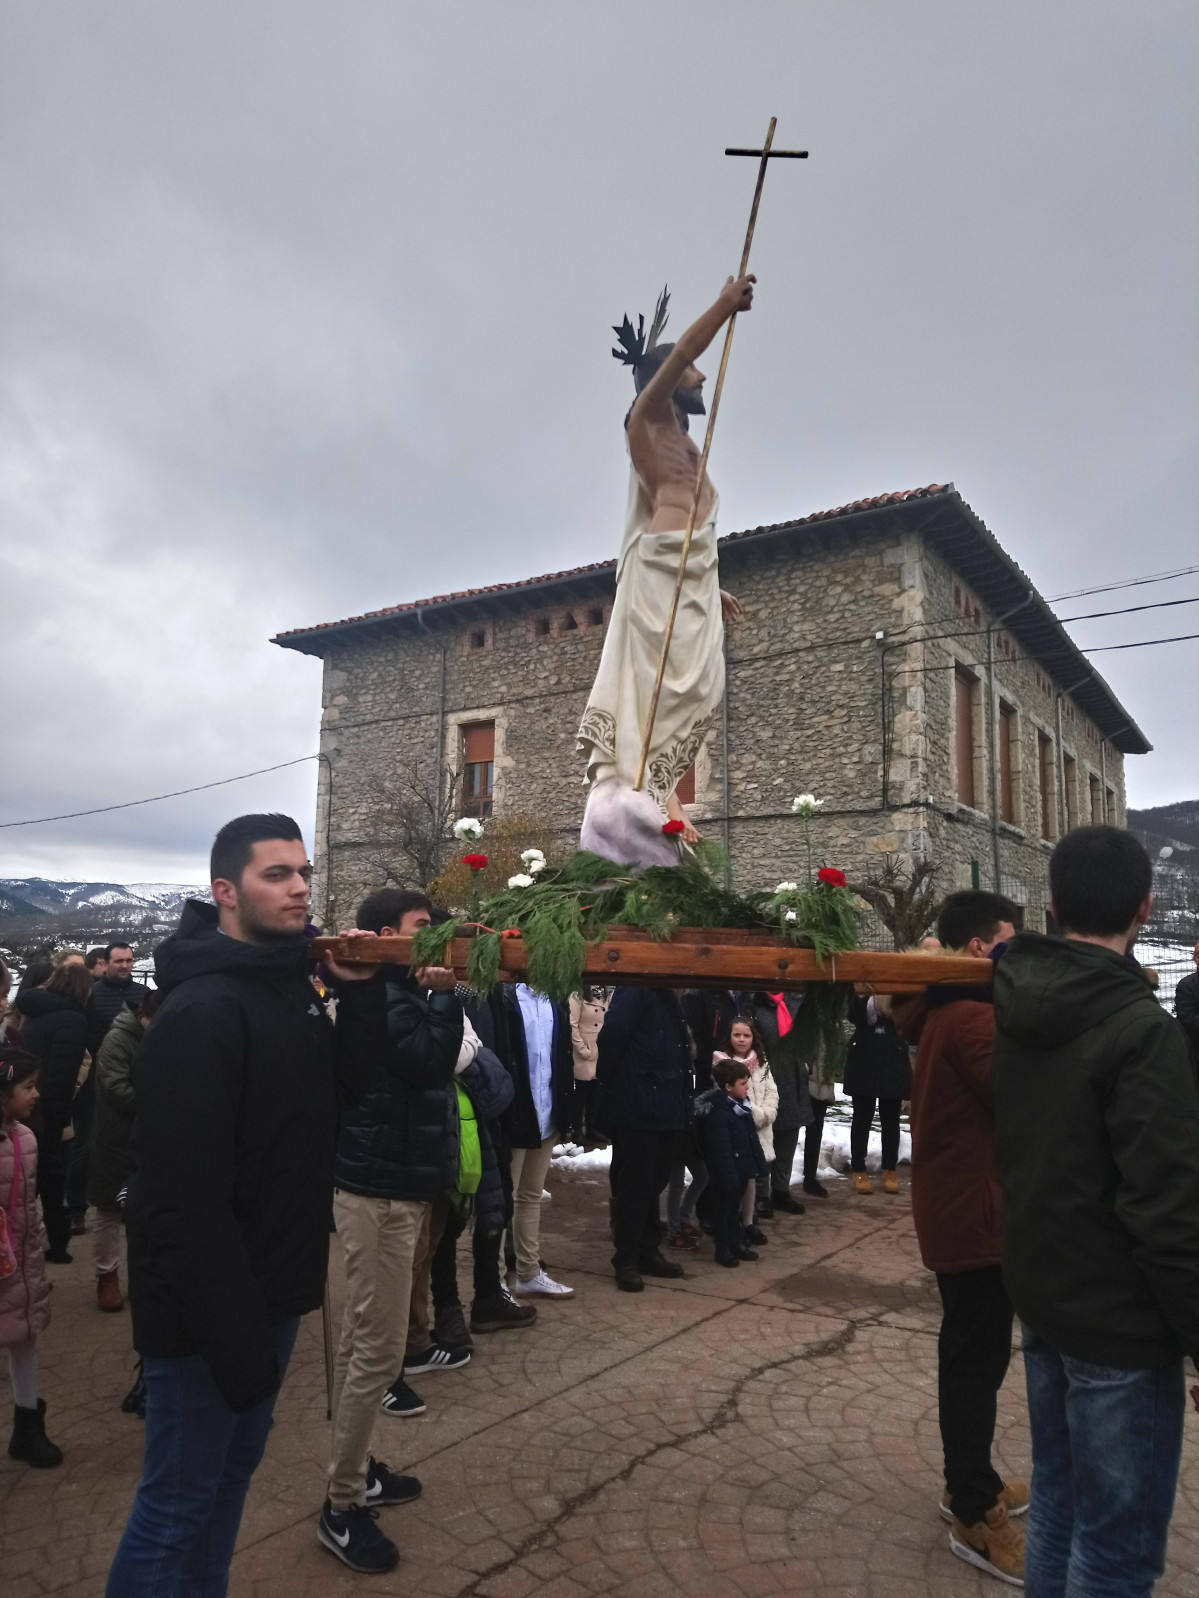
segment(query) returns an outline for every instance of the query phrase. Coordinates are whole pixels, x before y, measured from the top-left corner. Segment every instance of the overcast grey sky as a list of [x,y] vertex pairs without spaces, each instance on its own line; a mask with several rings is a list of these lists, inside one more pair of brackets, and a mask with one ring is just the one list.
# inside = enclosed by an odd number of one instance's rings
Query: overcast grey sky
[[[135,799],[307,754],[316,748],[320,663],[270,646],[273,632],[466,586],[508,580],[614,555],[623,522],[627,375],[609,356],[609,325],[671,285],[677,333],[736,267],[754,173],[722,148],[759,142],[774,112],[780,145],[810,148],[810,161],[771,169],[755,246],[759,299],[738,334],[712,463],[726,532],[895,489],[951,479],[1045,594],[1196,563],[1197,9],[1188,1],[781,0],[404,4],[404,0],[146,0],[2,0],[0,54],[3,311],[0,629],[5,704],[0,819],[19,819]],[[201,880],[213,830],[244,809],[287,808],[311,828],[314,765],[85,822],[0,831],[0,874]],[[1199,648],[1193,642],[1094,657],[1157,748],[1127,765],[1133,803],[1199,796],[1195,701]],[[1081,646],[1199,631],[1199,604],[1075,626]],[[1195,580],[1110,597],[1110,604],[1199,593]]]

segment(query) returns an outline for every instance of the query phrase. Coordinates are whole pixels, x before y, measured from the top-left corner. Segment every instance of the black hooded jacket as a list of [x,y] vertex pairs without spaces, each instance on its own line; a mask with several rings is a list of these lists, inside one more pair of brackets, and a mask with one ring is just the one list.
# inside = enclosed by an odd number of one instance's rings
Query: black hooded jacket
[[1120,1369],[1149,1368],[1199,1354],[1199,1101],[1183,1038],[1175,1021],[1162,1010],[1135,963],[1095,944],[1022,932],[996,967],[994,982],[995,1041],[992,1065],[998,1165],[1003,1197],[1003,1265],[1005,1282],[1020,1318],[1064,1355]]
[[86,1011],[66,994],[31,987],[17,997],[15,1006],[21,1017],[21,1042],[40,1062],[38,1086],[41,1100],[40,1108],[44,1126],[58,1132],[71,1122],[73,1100],[86,1046],[88,1021]]
[[239,1413],[270,1396],[280,1384],[267,1329],[321,1305],[326,1273],[338,1107],[359,1095],[385,1049],[383,983],[379,978],[340,986],[335,1027],[307,976],[307,952],[299,940],[259,947],[220,934],[216,907],[188,900],[177,932],[154,953],[158,983],[167,994],[133,1061],[135,1171],[126,1216],[135,1349],[145,1356],[202,1356],[227,1404]]

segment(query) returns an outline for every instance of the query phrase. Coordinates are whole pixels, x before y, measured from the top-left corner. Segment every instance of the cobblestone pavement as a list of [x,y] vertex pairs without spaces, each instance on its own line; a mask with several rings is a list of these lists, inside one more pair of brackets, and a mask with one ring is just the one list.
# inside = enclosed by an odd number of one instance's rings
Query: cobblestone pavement
[[[935,1385],[937,1302],[934,1280],[920,1268],[906,1195],[857,1197],[839,1180],[828,1203],[810,1202],[807,1216],[776,1218],[759,1263],[720,1270],[705,1247],[681,1282],[651,1283],[637,1298],[616,1293],[609,1269],[605,1182],[554,1172],[543,1219],[543,1254],[552,1271],[578,1288],[574,1301],[545,1304],[532,1331],[480,1337],[469,1367],[416,1380],[429,1412],[411,1421],[379,1416],[375,1452],[424,1481],[419,1504],[382,1511],[382,1523],[403,1551],[400,1567],[380,1579],[352,1575],[315,1541],[327,1435],[320,1315],[305,1321],[266,1458],[254,1481],[230,1586],[231,1598],[305,1598],[401,1594],[435,1598],[574,1598],[619,1591],[622,1598],[742,1598],[789,1593],[818,1598],[995,1598],[1002,1586],[951,1557],[936,1506],[941,1483]],[[76,1264],[53,1268],[55,1320],[41,1347],[51,1435],[68,1454],[60,1472],[34,1473],[0,1457],[0,1591],[8,1598],[54,1593],[95,1598],[124,1523],[140,1465],[141,1424],[117,1408],[132,1376],[128,1318],[95,1311],[87,1267],[88,1239],[76,1239]],[[1199,1416],[1191,1416],[1162,1598],[1199,1596]],[[1030,1459],[1019,1354],[1000,1399],[997,1464],[1025,1477]]]

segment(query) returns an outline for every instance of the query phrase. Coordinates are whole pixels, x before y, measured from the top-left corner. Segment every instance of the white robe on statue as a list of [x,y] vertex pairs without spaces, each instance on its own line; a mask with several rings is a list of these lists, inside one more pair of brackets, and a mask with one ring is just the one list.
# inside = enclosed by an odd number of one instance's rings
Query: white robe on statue
[[706,522],[693,533],[641,793],[633,791],[684,539],[684,529],[649,534],[652,505],[636,472],[632,470],[626,528],[618,564],[616,597],[594,685],[579,728],[579,749],[585,753],[590,790],[580,846],[626,865],[673,864],[679,859],[677,846],[661,833],[664,803],[695,760],[703,740],[718,719],[725,686],[724,631],[719,588],[715,496]]

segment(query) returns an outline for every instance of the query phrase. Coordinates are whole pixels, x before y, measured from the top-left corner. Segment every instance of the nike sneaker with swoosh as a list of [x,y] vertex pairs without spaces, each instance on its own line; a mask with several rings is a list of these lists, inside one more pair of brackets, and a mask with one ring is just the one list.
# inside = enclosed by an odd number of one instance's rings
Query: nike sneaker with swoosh
[[349,1568],[360,1573],[382,1573],[395,1567],[400,1558],[398,1548],[377,1526],[377,1510],[365,1505],[352,1506],[344,1511],[335,1511],[327,1498],[318,1523],[318,1538],[323,1545]]

